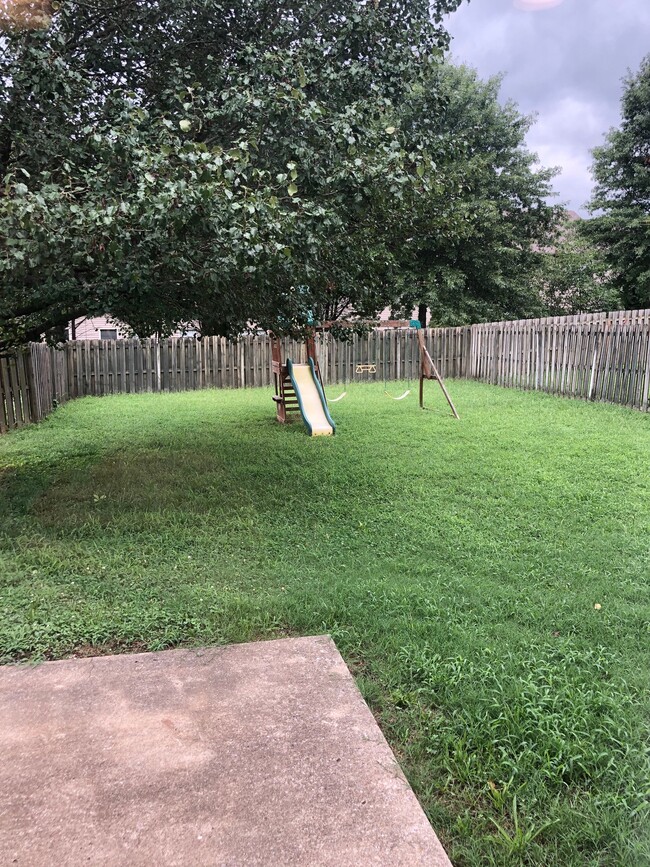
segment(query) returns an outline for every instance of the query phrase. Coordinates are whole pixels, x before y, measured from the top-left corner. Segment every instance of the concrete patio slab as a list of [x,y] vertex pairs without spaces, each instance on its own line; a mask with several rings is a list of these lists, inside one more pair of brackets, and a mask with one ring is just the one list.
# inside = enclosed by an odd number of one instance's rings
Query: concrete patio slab
[[80,865],[226,865],[230,867],[286,865],[449,867],[449,861],[330,637],[320,636],[215,648],[65,660],[32,667],[7,665],[0,670],[0,864],[34,867]]

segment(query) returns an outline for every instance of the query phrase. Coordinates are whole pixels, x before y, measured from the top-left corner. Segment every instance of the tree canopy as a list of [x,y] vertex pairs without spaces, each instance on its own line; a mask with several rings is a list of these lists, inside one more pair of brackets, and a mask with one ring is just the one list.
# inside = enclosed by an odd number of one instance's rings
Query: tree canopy
[[613,282],[620,292],[625,308],[650,307],[650,54],[643,61],[637,73],[629,75],[625,80],[621,106],[622,118],[620,128],[611,130],[607,136],[605,144],[594,149],[593,172],[595,183],[590,209],[596,216],[584,223],[581,230],[599,246],[611,270]]
[[10,28],[0,42],[0,326],[0,349],[30,340],[79,316],[109,313],[142,334],[169,332],[184,322],[199,322],[205,333],[237,334],[251,323],[280,332],[299,331],[312,315],[329,320],[352,308],[359,317],[375,315],[383,306],[427,303],[439,323],[513,317],[539,312],[529,278],[559,214],[546,204],[553,172],[537,168],[523,141],[531,120],[498,100],[499,79],[481,82],[473,71],[442,62],[447,38],[440,21],[460,0],[364,2],[240,0],[235,7],[216,0],[67,0],[50,4],[36,29]]
[[610,270],[602,253],[580,230],[583,221],[566,218],[561,226],[558,238],[550,249],[543,251],[540,267],[533,277],[533,286],[539,294],[545,315],[562,316],[616,309],[620,307],[620,299],[617,289],[612,285]]
[[[435,87],[407,106],[410,128],[417,128],[426,118],[429,124],[428,134],[438,143],[438,171],[434,194],[417,201],[413,232],[402,258],[402,304],[406,309],[420,303],[430,307],[433,321],[442,325],[540,315],[542,303],[531,278],[542,262],[541,249],[551,243],[564,210],[547,204],[555,170],[536,167],[536,156],[527,149],[524,138],[534,119],[522,115],[513,102],[499,102],[500,77],[481,82],[472,68],[445,64],[435,68]],[[441,111],[430,103],[432,92],[445,108]]]
[[412,92],[427,88],[447,40],[439,22],[460,0],[396,0],[386,3],[243,0],[234,6],[211,0],[83,0],[65,0],[54,13],[49,29],[11,31],[0,44],[0,177],[0,347],[30,339],[76,316],[108,311],[142,333],[164,332],[187,320],[207,321],[212,332],[237,332],[250,321],[284,331],[304,322],[307,310],[341,296],[362,312],[382,306],[393,292],[393,269],[407,229],[402,218],[435,182],[435,168],[425,135],[405,137],[399,125],[399,108]]

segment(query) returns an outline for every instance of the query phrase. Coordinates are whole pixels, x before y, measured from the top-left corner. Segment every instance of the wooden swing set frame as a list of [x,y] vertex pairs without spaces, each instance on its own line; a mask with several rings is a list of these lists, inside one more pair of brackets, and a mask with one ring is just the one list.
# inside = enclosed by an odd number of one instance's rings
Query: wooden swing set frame
[[[419,384],[419,405],[421,409],[428,409],[424,405],[424,379],[437,380],[454,417],[459,420],[459,415],[433,360],[426,346],[425,338],[419,322],[415,325],[416,320],[385,320],[378,323],[376,327],[383,329],[399,329],[412,328],[416,330],[420,357]],[[357,369],[362,367],[370,372],[376,372],[376,364],[357,365]],[[326,330],[334,324],[343,325],[344,323],[325,322],[321,327]],[[392,399],[400,400],[408,394],[407,392],[400,397]]]
[[[276,404],[276,417],[278,422],[285,423],[290,420],[289,416],[300,415],[300,406],[289,375],[287,365],[282,356],[281,340],[272,334],[272,363],[275,391],[273,399]],[[378,323],[380,328],[416,328],[420,359],[419,380],[419,405],[421,409],[428,409],[424,405],[424,379],[437,380],[454,417],[459,420],[458,413],[433,360],[426,346],[425,338],[421,328],[413,324],[415,320],[390,320]],[[321,386],[324,387],[316,351],[314,333],[307,335],[305,340],[307,357],[313,360],[316,373]],[[334,323],[325,322],[320,328],[325,330]],[[372,372],[376,372],[376,364],[363,366],[373,368]],[[347,392],[334,401],[340,400]]]
[[426,347],[424,335],[421,329],[417,329],[417,336],[420,353],[419,401],[420,408],[425,410],[424,403],[424,379],[436,379],[444,395],[455,418],[459,419],[458,413],[442,379]]

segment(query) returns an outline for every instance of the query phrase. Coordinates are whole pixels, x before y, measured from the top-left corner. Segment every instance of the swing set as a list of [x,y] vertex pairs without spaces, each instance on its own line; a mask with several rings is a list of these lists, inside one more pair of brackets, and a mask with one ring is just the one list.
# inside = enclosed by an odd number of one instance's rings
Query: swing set
[[[444,382],[426,346],[425,338],[419,320],[391,320],[380,322],[378,328],[398,330],[412,329],[416,331],[419,360],[419,405],[421,409],[428,409],[424,404],[424,379],[437,381],[451,410],[454,417],[459,420],[459,415],[447,390]],[[384,392],[387,397],[396,401],[402,401],[411,394],[410,370],[412,365],[407,365],[407,388],[402,394],[395,396],[389,392],[386,376],[386,366],[382,365],[384,372]],[[377,361],[368,361],[364,363],[360,362],[355,364],[355,374],[365,373],[371,375],[377,373]],[[342,399],[348,394],[344,378],[344,390],[342,394],[328,402],[335,403]],[[325,332],[332,323],[325,323],[322,327]]]
[[[305,340],[307,363],[297,363],[289,359],[283,359],[280,339],[272,337],[272,355],[275,390],[276,416],[279,423],[286,423],[292,414],[300,413],[311,436],[335,434],[336,426],[329,412],[328,405],[342,400],[348,393],[344,374],[343,391],[338,397],[328,400],[325,394],[324,385],[318,361],[313,331]],[[428,409],[424,404],[424,379],[437,380],[455,419],[459,419],[458,413],[426,346],[425,338],[418,320],[393,320],[380,323],[380,328],[403,329],[412,329],[416,330],[419,359],[419,404],[421,409]],[[377,361],[356,362],[355,373],[377,374]],[[411,393],[409,372],[408,388],[401,395],[393,396],[388,391],[384,364],[384,391],[387,397],[397,401],[405,400]],[[334,323],[324,323],[320,328],[325,332]]]

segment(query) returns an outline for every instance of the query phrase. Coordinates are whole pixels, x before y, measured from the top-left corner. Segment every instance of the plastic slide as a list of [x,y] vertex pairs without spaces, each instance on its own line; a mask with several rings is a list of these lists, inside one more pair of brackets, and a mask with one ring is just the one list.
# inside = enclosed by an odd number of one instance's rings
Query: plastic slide
[[287,369],[296,395],[303,420],[311,436],[326,436],[334,434],[336,426],[329,413],[326,398],[315,371],[313,360],[310,358],[308,364],[295,364],[288,358],[287,363]]

